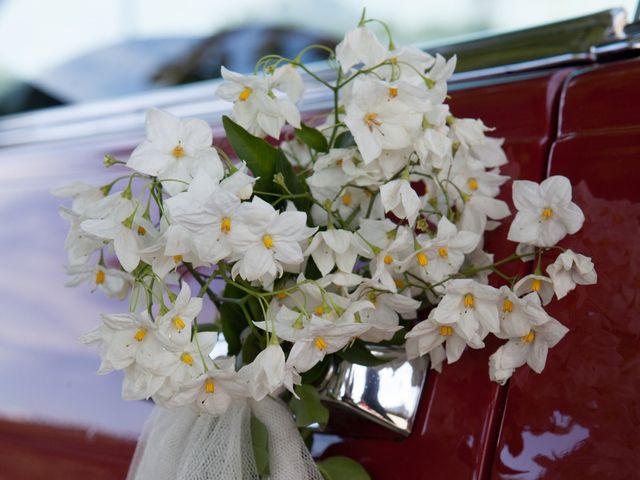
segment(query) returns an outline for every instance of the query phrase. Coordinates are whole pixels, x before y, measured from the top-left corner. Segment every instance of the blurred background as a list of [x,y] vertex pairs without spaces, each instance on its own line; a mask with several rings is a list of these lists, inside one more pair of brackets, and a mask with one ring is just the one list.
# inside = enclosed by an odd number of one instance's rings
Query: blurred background
[[633,17],[637,0],[459,0],[407,0],[400,3],[381,0],[233,0],[183,0],[179,2],[168,0],[0,0],[0,115],[56,105],[103,99],[145,91],[165,86],[188,83],[218,77],[221,64],[242,72],[251,71],[258,57],[275,51],[284,55],[293,55],[310,43],[334,44],[345,31],[355,26],[365,5],[369,16],[386,20],[395,33],[398,43],[441,43],[451,38],[482,32],[512,30],[587,14],[621,5]]

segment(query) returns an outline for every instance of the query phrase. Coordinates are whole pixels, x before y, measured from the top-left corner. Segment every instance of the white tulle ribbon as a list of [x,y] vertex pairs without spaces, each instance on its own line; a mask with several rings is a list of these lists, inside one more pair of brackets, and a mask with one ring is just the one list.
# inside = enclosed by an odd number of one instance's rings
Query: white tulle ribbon
[[216,417],[196,412],[188,408],[170,409],[156,407],[146,424],[137,446],[126,480],[241,480],[260,479],[256,465],[251,441],[250,420],[252,413],[264,424],[268,431],[270,480],[322,480],[321,476],[293,421],[290,412],[281,401],[268,396],[260,402],[251,401],[237,402],[222,416]]

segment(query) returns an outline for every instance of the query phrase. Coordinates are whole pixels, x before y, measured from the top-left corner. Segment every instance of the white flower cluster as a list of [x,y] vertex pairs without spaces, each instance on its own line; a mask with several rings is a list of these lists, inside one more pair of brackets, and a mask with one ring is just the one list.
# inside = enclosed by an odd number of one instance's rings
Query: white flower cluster
[[[508,178],[499,172],[506,159],[499,140],[485,135],[490,130],[479,120],[453,117],[447,104],[447,81],[455,66],[455,57],[448,61],[415,48],[385,48],[363,22],[336,47],[336,84],[315,78],[331,89],[337,106],[316,129],[303,124],[296,106],[304,91],[300,69],[316,76],[296,59],[265,64],[265,75],[242,75],[224,69],[218,96],[233,102],[234,125],[261,148],[236,149],[242,162],[234,164],[212,146],[212,130],[202,120],[181,120],[157,109],[147,112],[147,140],[134,150],[126,164],[132,172],[99,189],[79,183],[56,191],[58,195],[74,198],[71,208],[60,212],[72,225],[66,242],[72,286],[86,281],[120,299],[131,291],[131,313],[103,316],[103,324],[84,338],[98,347],[102,358],[101,373],[124,370],[123,398],[150,398],[166,406],[192,405],[214,415],[224,412],[235,398],[262,398],[301,383],[300,376],[334,353],[353,348],[355,342],[404,342],[403,330],[414,324],[420,309],[431,312],[406,335],[408,357],[430,354],[433,368],[440,370],[444,359],[454,363],[467,347],[482,348],[489,332],[509,340],[491,358],[490,377],[504,383],[518,366],[528,363],[538,373],[544,366],[547,352],[567,331],[541,308],[555,295],[560,299],[577,285],[594,283],[597,277],[589,259],[567,250],[541,275],[540,257],[567,234],[577,232],[585,218],[571,199],[571,187],[564,177],[552,177],[541,183],[514,182],[514,200],[517,211],[508,238],[520,244],[511,260],[539,259],[535,273],[499,289],[488,285],[488,275],[499,266],[483,248],[483,235],[511,213],[506,203],[496,198]],[[274,149],[258,137],[280,137],[286,123],[296,129],[296,138],[283,142],[279,153],[288,165],[274,167],[275,178],[255,178],[251,172],[261,172],[268,157],[252,158],[252,151]],[[259,351],[245,360],[211,355],[218,333],[231,323],[238,342],[256,342]],[[205,294],[220,313],[212,325],[197,325]],[[195,297],[185,280],[175,294],[175,273],[192,276],[202,287]],[[120,264],[106,267],[112,251]],[[117,182],[126,182],[126,188],[114,193]],[[124,163],[107,156],[106,165]],[[223,317],[233,310],[238,318]],[[293,164],[295,175],[285,175]]]

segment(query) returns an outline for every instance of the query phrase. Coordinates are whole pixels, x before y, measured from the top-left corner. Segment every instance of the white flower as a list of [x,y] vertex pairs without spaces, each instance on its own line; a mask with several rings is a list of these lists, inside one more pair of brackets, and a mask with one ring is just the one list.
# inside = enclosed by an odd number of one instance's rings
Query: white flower
[[426,235],[420,235],[417,240],[422,246],[421,251],[426,256],[427,262],[425,268],[427,281],[432,281],[439,282],[445,279],[447,276],[458,272],[464,261],[465,255],[471,253],[477,246],[480,240],[480,236],[475,233],[467,231],[459,231],[453,223],[443,216],[438,223],[436,237],[430,238]]
[[363,161],[367,164],[379,157],[383,149],[397,150],[411,145],[414,133],[419,129],[423,117],[417,110],[409,108],[406,103],[397,98],[390,98],[389,85],[376,80],[357,78],[353,83],[353,92],[345,106],[346,112],[344,121],[350,130],[361,153]]
[[158,177],[169,194],[173,195],[185,189],[197,171],[204,170],[213,180],[220,180],[224,174],[224,169],[216,151],[212,146],[212,132],[209,126],[205,121],[197,119],[182,120],[166,112],[156,109],[147,110],[146,127],[147,140],[140,145],[133,151],[126,165],[141,173]]
[[590,258],[567,250],[559,255],[554,263],[548,266],[546,270],[553,283],[553,288],[558,299],[563,298],[569,292],[575,288],[576,284],[583,285],[591,285],[597,283],[597,275],[593,263]]
[[234,240],[234,256],[238,261],[233,265],[232,272],[233,276],[239,275],[246,280],[253,281],[265,276],[272,279],[281,275],[283,271],[283,264],[292,265],[299,265],[304,259],[300,243],[310,237],[316,231],[306,226],[306,213],[297,211],[287,211],[279,213],[269,204],[255,195],[251,202],[245,202],[239,208],[239,217],[242,223],[237,227],[242,229]]
[[293,393],[293,384],[300,384],[300,376],[292,367],[286,364],[285,359],[285,355],[279,344],[271,344],[261,351],[251,363],[240,370],[239,373],[247,381],[249,390],[253,398],[257,401],[259,401],[269,394],[274,394],[283,386]]
[[427,75],[431,101],[435,104],[443,103],[447,95],[447,81],[455,69],[457,61],[457,57],[454,55],[448,60],[439,54],[436,54],[434,65],[426,74]]
[[[438,349],[442,349],[442,344],[445,343],[446,356],[448,363],[453,363],[460,358],[467,344],[467,340],[457,324],[445,325],[437,323],[434,319],[433,309],[432,312],[427,319],[417,324],[411,331],[406,334],[406,342],[405,346],[408,359],[419,357]],[[474,337],[474,341],[469,343],[472,348],[483,348],[484,344],[478,337]],[[437,364],[431,367],[437,369]]]
[[324,358],[326,354],[334,353],[343,348],[354,338],[366,331],[369,327],[365,325],[356,323],[337,324],[314,315],[309,323],[304,329],[304,337],[296,339],[287,359],[287,363],[294,367],[298,372],[302,373],[307,371]]
[[380,190],[382,204],[386,212],[391,212],[401,219],[407,219],[410,226],[414,225],[420,209],[421,205],[420,199],[415,191],[411,186],[408,180],[402,179],[396,179],[381,185]]
[[79,181],[77,181],[50,191],[55,196],[63,198],[69,197],[73,198],[71,210],[80,215],[85,214],[86,210],[92,206],[97,202],[103,199],[105,195],[102,189]]
[[484,142],[485,137],[484,132],[490,131],[491,129],[485,126],[483,122],[479,119],[459,118],[451,118],[449,122],[450,124],[450,133],[453,140],[458,142],[463,147],[468,148],[472,145],[485,143]]
[[[293,70],[285,70],[274,78],[245,75],[233,72],[222,66],[221,75],[225,81],[217,88],[216,95],[226,100],[234,102],[233,113],[236,120],[240,125],[254,135],[261,136],[265,133],[277,139],[285,121],[296,128],[300,128],[300,114],[293,102],[295,97],[299,94],[299,84],[293,77],[285,78],[298,73]],[[294,98],[279,98],[271,92],[272,87],[287,90]]]
[[551,176],[539,184],[529,181],[514,181],[513,188],[513,200],[518,212],[511,225],[508,236],[511,241],[526,243],[541,247],[550,247],[554,245],[567,235],[575,233],[581,228],[584,221],[584,215],[580,208],[571,201],[572,192],[569,180],[562,176]]
[[340,64],[342,69],[345,74],[353,67],[360,64],[367,66],[373,66],[383,61],[387,52],[386,48],[381,44],[373,33],[363,25],[346,34],[344,39],[336,46],[336,58]]
[[182,346],[175,345],[169,350],[173,353],[174,359],[172,365],[167,368],[167,375],[164,379],[164,383],[153,396],[155,402],[165,405],[170,402],[172,397],[179,392],[182,386],[203,374],[205,366],[201,358],[201,353],[204,358],[207,358],[217,341],[217,333],[213,332],[199,332],[192,341]]
[[239,375],[233,368],[233,361],[223,362],[217,358],[214,366],[210,365],[207,372],[192,380],[182,385],[181,390],[166,403],[170,406],[179,406],[191,404],[200,410],[214,416],[222,415],[234,401],[249,397],[248,388]]
[[67,267],[67,273],[71,278],[66,282],[66,286],[76,286],[82,283],[87,283],[94,286],[94,290],[97,289],[102,291],[110,298],[114,297],[120,300],[124,299],[130,290],[133,279],[130,275],[120,270],[112,269],[99,265],[74,265]]
[[474,193],[468,197],[465,202],[461,202],[460,205],[462,212],[459,223],[460,228],[466,230],[474,232],[478,234],[483,234],[488,227],[487,219],[500,220],[510,215],[510,211],[508,206],[504,201],[486,196],[478,193]]
[[487,331],[495,333],[500,329],[497,304],[498,298],[498,290],[493,287],[481,284],[469,279],[455,279],[446,283],[445,294],[435,309],[434,320],[440,324],[450,325],[456,322],[467,340],[471,341],[478,335],[481,339],[485,337]]
[[83,220],[81,227],[84,231],[102,239],[113,240],[114,249],[120,263],[127,272],[133,271],[137,266],[140,260],[140,246],[138,242],[138,234],[134,232],[133,215],[138,207],[135,202],[117,194],[105,198],[100,202],[109,206],[106,214],[103,218]]
[[166,313],[157,319],[158,331],[159,336],[169,347],[174,346],[185,346],[191,342],[191,331],[192,323],[195,318],[201,311],[203,302],[202,298],[197,297],[191,298],[191,289],[187,283],[183,282],[182,287],[171,309]]
[[527,334],[533,326],[536,326],[546,322],[550,318],[541,305],[540,299],[537,294],[532,292],[521,298],[517,296],[515,292],[511,290],[506,286],[502,286],[499,291],[500,295],[498,302],[498,307],[500,318],[500,331],[496,335],[501,338],[508,338],[521,337]]
[[385,80],[390,81],[400,80],[424,87],[424,82],[421,74],[434,64],[434,59],[431,55],[416,47],[410,46],[405,46],[387,53],[385,59],[389,63],[380,67],[375,70],[376,74],[382,76]]
[[[407,268],[403,259],[411,252],[413,245],[413,233],[408,227],[400,226],[393,226],[392,230],[387,231],[385,237],[382,239],[375,240],[379,250],[374,252],[374,257],[370,263],[369,267],[371,272],[372,280],[379,282],[387,289],[396,292],[398,288],[397,282],[401,284],[402,274]],[[365,232],[373,225],[380,224],[385,228],[389,225],[393,225],[390,221],[382,222],[373,222],[369,221],[368,225],[359,231]],[[369,250],[363,250],[363,256],[369,256]],[[369,240],[366,236],[365,239]]]
[[171,224],[165,233],[166,243],[165,255],[169,256],[182,255],[193,252],[200,261],[206,263],[216,263],[230,255],[233,250],[233,239],[236,235],[239,218],[238,209],[241,203],[239,198],[222,186],[215,185],[205,175],[197,174],[187,191],[179,194],[167,200],[165,204],[172,220]]
[[290,64],[285,64],[274,71],[270,79],[270,84],[272,88],[279,90],[285,93],[292,102],[296,103],[302,96],[305,88],[304,83],[296,67]]
[[554,291],[553,283],[550,278],[541,275],[529,274],[522,278],[514,285],[513,290],[516,295],[521,296],[530,292],[534,292],[538,294],[542,301],[543,305],[549,304],[553,297]]
[[317,232],[313,238],[312,242],[304,253],[305,257],[310,254],[321,273],[324,277],[331,272],[336,264],[340,271],[348,273],[352,271],[358,256],[353,244],[353,233],[349,231],[330,228],[329,230]]
[[102,358],[102,362],[98,373],[107,373],[114,370],[121,370],[134,364],[153,374],[160,375],[166,372],[166,368],[173,361],[172,354],[165,349],[157,337],[157,326],[149,317],[147,311],[140,314],[122,314],[102,315],[103,325],[86,334],[82,339],[84,343],[97,345]]
[[359,316],[364,325],[370,327],[358,337],[365,341],[378,342],[391,339],[396,331],[400,329],[399,321],[400,315],[404,318],[415,318],[417,310],[420,306],[420,302],[409,297],[386,290],[384,286],[373,281],[365,281],[353,292],[353,297],[365,299],[370,303],[370,307],[359,312]]
[[74,266],[78,266],[87,262],[91,254],[103,246],[105,242],[101,239],[89,234],[81,228],[81,224],[87,218],[64,207],[59,207],[58,211],[61,218],[66,219],[69,223],[69,231],[65,239],[64,247],[67,252],[67,258],[70,265]]
[[541,373],[544,368],[549,348],[554,347],[564,336],[569,331],[566,327],[550,316],[548,320],[540,326],[535,326],[525,335],[517,339],[512,339],[498,349],[490,358],[490,379],[503,384],[511,375],[515,369],[527,363],[536,373]]

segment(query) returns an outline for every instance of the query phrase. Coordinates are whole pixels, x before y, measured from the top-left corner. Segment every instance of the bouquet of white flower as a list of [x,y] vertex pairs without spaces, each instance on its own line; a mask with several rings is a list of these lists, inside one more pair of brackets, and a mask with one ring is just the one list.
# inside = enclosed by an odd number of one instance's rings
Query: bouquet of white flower
[[[59,190],[57,194],[74,198],[71,208],[60,212],[72,225],[66,244],[72,285],[89,282],[110,296],[130,297],[129,312],[103,316],[103,324],[83,339],[97,346],[102,359],[99,372],[124,371],[123,398],[132,400],[152,398],[157,405],[180,412],[157,419],[147,432],[130,478],[259,478],[321,478],[301,440],[275,436],[274,429],[283,428],[283,403],[272,396],[290,399],[293,410],[314,422],[323,410],[312,382],[338,357],[367,363],[369,344],[383,342],[405,346],[408,358],[429,355],[433,370],[458,360],[466,348],[483,348],[488,333],[507,340],[490,358],[489,377],[502,384],[524,363],[539,373],[544,369],[547,353],[568,331],[542,307],[580,285],[597,282],[591,259],[557,246],[559,240],[580,230],[585,216],[571,200],[571,185],[565,177],[551,177],[540,183],[513,181],[513,200],[517,211],[507,238],[519,243],[514,254],[497,261],[483,249],[483,235],[511,214],[506,203],[496,198],[507,178],[499,170],[507,161],[499,139],[485,136],[489,129],[479,120],[453,117],[447,104],[447,83],[457,60],[434,57],[414,47],[396,48],[390,36],[386,48],[367,27],[372,21],[364,17],[334,50],[312,45],[292,59],[269,55],[258,62],[255,75],[243,75],[223,69],[217,95],[233,103],[233,118],[222,118],[227,139],[235,155],[214,146],[211,128],[202,119],[181,120],[162,110],[147,111],[147,138],[125,162],[107,155],[105,165],[129,170],[109,184],[96,188],[79,183]],[[304,96],[303,75],[327,88],[333,96],[333,110],[303,122],[296,105]],[[301,62],[309,48],[327,49],[336,76],[329,81]],[[193,454],[221,441],[237,451],[247,431],[251,455],[234,460],[228,451],[211,453],[216,469]],[[500,270],[509,261],[532,262],[533,273],[518,279]],[[342,459],[339,467],[351,469],[353,478],[367,478],[361,467]],[[321,474],[330,479],[336,462],[319,463]],[[543,272],[543,260],[556,250],[561,254]],[[222,333],[228,351],[213,348]],[[500,288],[489,285],[489,275],[496,274]],[[198,428],[215,437],[192,437]],[[283,438],[295,445],[293,453],[282,446]],[[276,148],[264,138],[284,139]],[[163,443],[169,433],[183,436]],[[280,415],[278,426],[269,418]]]

